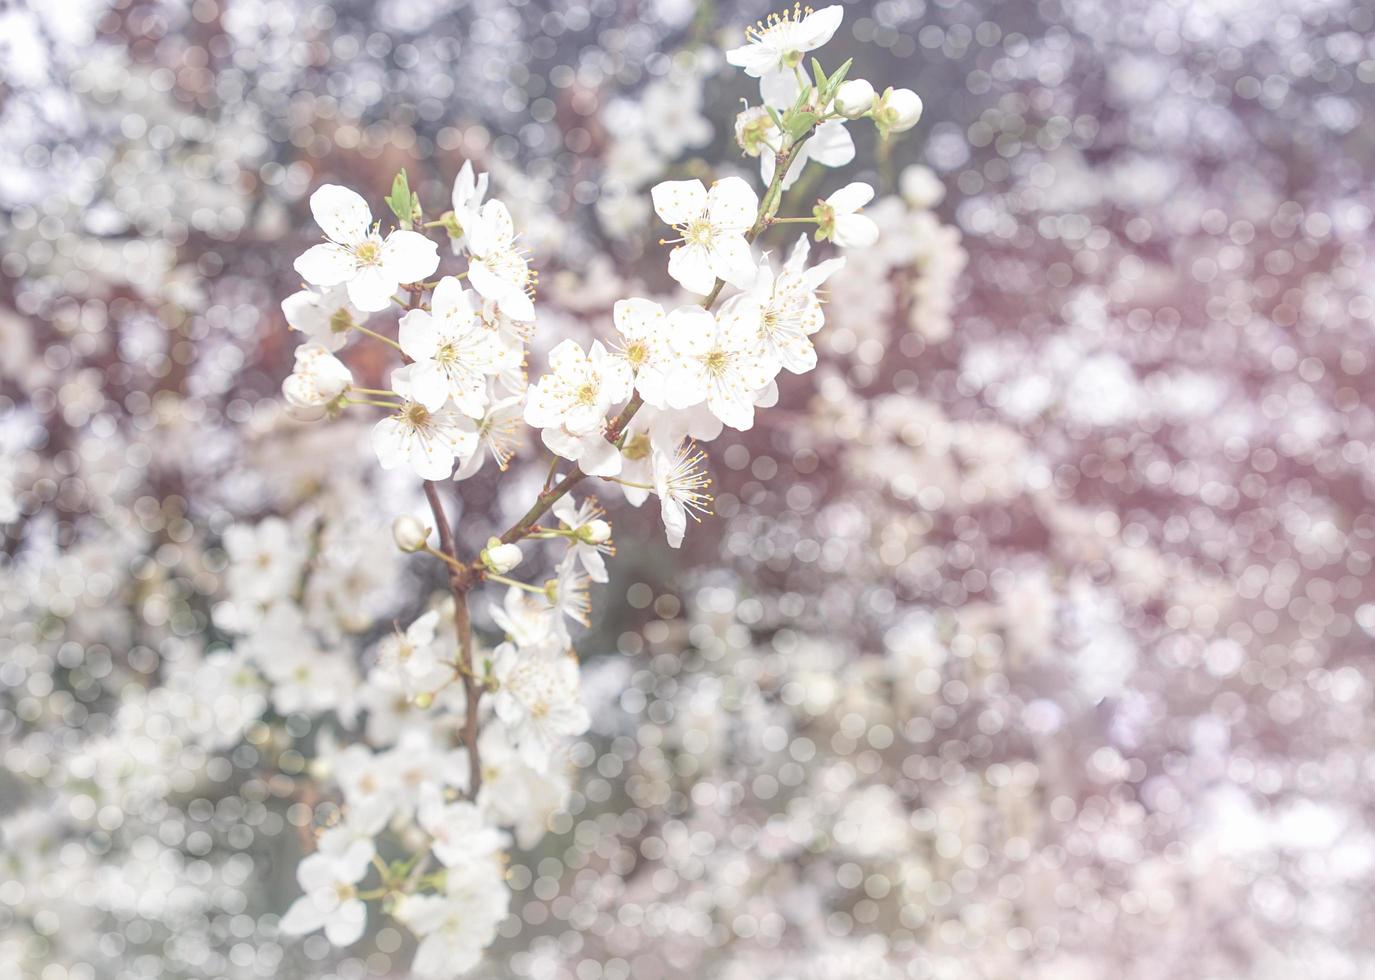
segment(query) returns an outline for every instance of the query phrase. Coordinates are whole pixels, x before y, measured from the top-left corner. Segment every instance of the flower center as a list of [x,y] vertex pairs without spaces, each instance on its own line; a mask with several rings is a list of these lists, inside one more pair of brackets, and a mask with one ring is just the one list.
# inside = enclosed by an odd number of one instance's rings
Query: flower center
[[594,405],[597,399],[598,389],[597,385],[589,381],[582,384],[577,391],[576,398],[578,403],[584,405]]
[[330,330],[334,333],[345,333],[354,327],[354,321],[347,309],[341,308],[330,317],[329,324]]
[[377,264],[380,257],[380,246],[375,241],[366,241],[358,246],[355,251],[355,256],[360,265],[373,265]]
[[418,403],[412,403],[404,410],[404,419],[412,426],[418,428],[426,425],[430,419],[430,412]]
[[685,241],[691,245],[706,246],[710,244],[714,236],[714,230],[708,218],[700,217],[691,222],[687,227],[684,234]]
[[639,433],[627,439],[622,449],[623,456],[631,460],[641,460],[649,455],[652,449],[648,433]]
[[813,13],[813,7],[803,7],[800,2],[794,4],[793,8],[784,10],[779,13],[770,13],[764,21],[759,21],[753,26],[746,28],[745,33],[747,40],[761,42],[772,33],[782,28],[796,24]]
[[718,376],[722,374],[728,366],[730,359],[730,355],[724,350],[718,348],[710,352],[703,361],[708,372],[713,375]]
[[644,363],[648,356],[648,346],[642,341],[632,341],[626,348],[625,355],[628,362],[634,367],[638,367]]
[[446,342],[439,347],[434,355],[434,359],[441,364],[447,365],[454,363],[458,360],[458,353],[455,345],[451,342]]

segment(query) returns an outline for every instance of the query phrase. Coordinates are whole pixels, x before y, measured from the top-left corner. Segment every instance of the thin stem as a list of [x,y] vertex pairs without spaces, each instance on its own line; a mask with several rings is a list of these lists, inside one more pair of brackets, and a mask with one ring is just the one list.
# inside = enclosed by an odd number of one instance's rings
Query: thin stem
[[355,329],[380,341],[392,347],[398,351],[402,350],[400,345],[396,342],[385,336],[359,324],[353,324]]
[[545,590],[543,588],[521,582],[493,572],[488,572],[485,577],[491,581],[514,587],[538,594],[544,594]]
[[363,405],[367,405],[385,408],[395,410],[402,408],[402,404],[398,402],[383,401],[371,399],[346,399],[345,400],[346,404]]
[[456,568],[462,569],[466,572],[466,566],[455,558],[443,552],[426,545],[423,550],[427,553],[439,558]]
[[361,393],[397,397],[401,397],[394,390],[388,389],[375,389],[356,386],[351,386],[350,390]]
[[615,483],[622,486],[652,491],[656,488],[652,484],[648,484],[630,481],[615,477],[601,477],[604,481]]
[[770,225],[781,224],[799,224],[803,223],[810,224],[814,224],[819,223],[815,217],[791,217],[783,218],[775,217],[768,220]]

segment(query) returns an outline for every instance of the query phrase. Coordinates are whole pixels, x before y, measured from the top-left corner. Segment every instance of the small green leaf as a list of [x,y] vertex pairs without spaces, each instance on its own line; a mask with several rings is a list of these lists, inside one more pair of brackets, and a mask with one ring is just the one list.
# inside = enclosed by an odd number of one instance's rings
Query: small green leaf
[[827,85],[827,78],[819,62],[816,58],[812,58],[812,68],[816,86],[818,90],[824,91]]
[[786,131],[789,137],[795,140],[809,133],[816,123],[819,117],[813,112],[809,110],[802,110],[789,114]]
[[853,63],[853,57],[844,62],[841,66],[831,77],[828,84],[828,88],[825,94],[827,98],[833,97],[840,84],[844,82]]
[[390,209],[397,218],[402,228],[409,230],[412,226],[418,203],[415,199],[409,187],[406,171],[402,169],[395,177],[392,188],[391,195],[385,199]]
[[780,133],[786,132],[786,128],[782,119],[776,109],[771,106],[766,106],[767,112]]

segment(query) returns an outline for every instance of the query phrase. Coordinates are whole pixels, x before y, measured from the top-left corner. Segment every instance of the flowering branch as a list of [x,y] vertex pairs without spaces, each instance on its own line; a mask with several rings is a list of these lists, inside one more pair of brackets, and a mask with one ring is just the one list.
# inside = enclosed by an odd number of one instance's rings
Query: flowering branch
[[[420,711],[458,709],[450,695],[461,685],[463,713],[458,739],[467,774],[455,775],[438,759],[413,812],[427,842],[405,868],[387,868],[380,888],[356,890],[367,871],[352,840],[378,833],[397,815],[386,772],[368,768],[365,780],[341,773],[345,815],[298,872],[306,889],[327,888],[328,908],[321,914],[308,892],[282,922],[287,933],[323,927],[332,940],[366,915],[362,902],[378,897],[422,939],[414,970],[421,977],[475,958],[493,936],[496,919],[472,916],[456,895],[492,870],[510,820],[484,766],[493,753],[539,780],[553,780],[561,745],[589,728],[568,621],[589,625],[591,583],[607,583],[613,531],[597,501],[572,494],[589,477],[604,479],[635,505],[655,495],[670,546],[681,546],[689,517],[698,522],[712,504],[700,443],[753,425],[756,409],[774,404],[781,372],[802,374],[817,366],[812,336],[825,322],[818,290],[846,261],[838,255],[812,264],[805,234],[779,269],[753,245],[772,224],[814,224],[813,240],[842,248],[873,244],[878,226],[861,212],[874,191],[852,182],[813,206],[811,217],[777,217],[784,196],[811,162],[837,168],[854,158],[846,123],[867,116],[885,137],[915,123],[921,102],[904,89],[877,94],[867,82],[847,79],[849,61],[829,76],[814,57],[809,77],[802,56],[827,42],[841,23],[840,6],[814,12],[800,7],[755,28],[726,59],[760,80],[761,105],[741,112],[734,127],[743,152],[760,159],[762,199],[744,178],[662,181],[649,191],[653,208],[676,236],[666,239],[668,274],[698,301],[668,310],[648,297],[622,298],[612,309],[617,336],[607,343],[563,338],[548,353],[549,369],[532,386],[525,376],[527,346],[535,326],[535,280],[505,204],[487,197],[487,178],[465,163],[453,186],[452,209],[429,221],[403,170],[385,199],[399,226],[384,236],[362,196],[329,184],[315,190],[310,206],[327,239],[298,258],[295,268],[314,288],[289,299],[288,322],[311,335],[282,391],[292,405],[334,414],[351,408],[387,412],[372,428],[371,442],[383,469],[407,468],[421,479],[439,547],[429,545],[430,530],[414,517],[397,517],[392,532],[402,551],[428,553],[444,562],[453,610],[453,641],[435,635],[441,612],[433,607],[379,646],[378,668]],[[437,481],[472,477],[489,454],[503,471],[514,454],[513,433],[522,422],[536,430],[553,457],[541,491],[519,520],[465,559],[442,501]],[[386,388],[360,388],[335,353],[355,334],[381,342],[401,355]],[[490,611],[506,640],[477,659],[469,596],[483,582],[506,587],[504,601]],[[509,575],[524,559],[521,544],[560,541],[566,549],[548,579],[524,582]],[[402,309],[394,340],[362,324],[364,319],[395,304]],[[438,228],[467,269],[439,275],[439,244],[426,236]],[[445,867],[427,872],[431,855]],[[572,467],[558,478],[560,459]]]

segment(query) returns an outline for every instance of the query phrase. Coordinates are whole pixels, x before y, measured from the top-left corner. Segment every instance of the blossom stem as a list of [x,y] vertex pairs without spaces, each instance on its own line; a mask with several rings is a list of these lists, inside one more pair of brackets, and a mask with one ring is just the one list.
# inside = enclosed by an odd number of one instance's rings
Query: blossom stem
[[615,477],[603,477],[602,479],[622,486],[629,487],[651,491],[655,489],[653,485],[649,484],[634,482]]
[[466,566],[455,558],[443,552],[426,545],[423,550],[427,553],[439,558],[448,563],[452,566],[466,570]]
[[351,386],[350,390],[361,393],[368,394],[388,396],[399,397],[398,393],[390,389],[375,389],[356,386]]
[[385,336],[359,324],[353,324],[355,329],[380,341],[400,351],[401,349],[398,343]]
[[778,224],[816,224],[818,220],[814,217],[793,217],[781,218],[776,217],[769,219],[769,225]]
[[544,594],[545,590],[541,587],[535,586],[517,581],[501,575],[489,571],[485,576],[488,580],[515,587],[534,593],[540,594]]
[[402,407],[399,402],[384,401],[369,399],[344,399],[348,404],[363,405],[367,405],[386,408],[396,410]]

